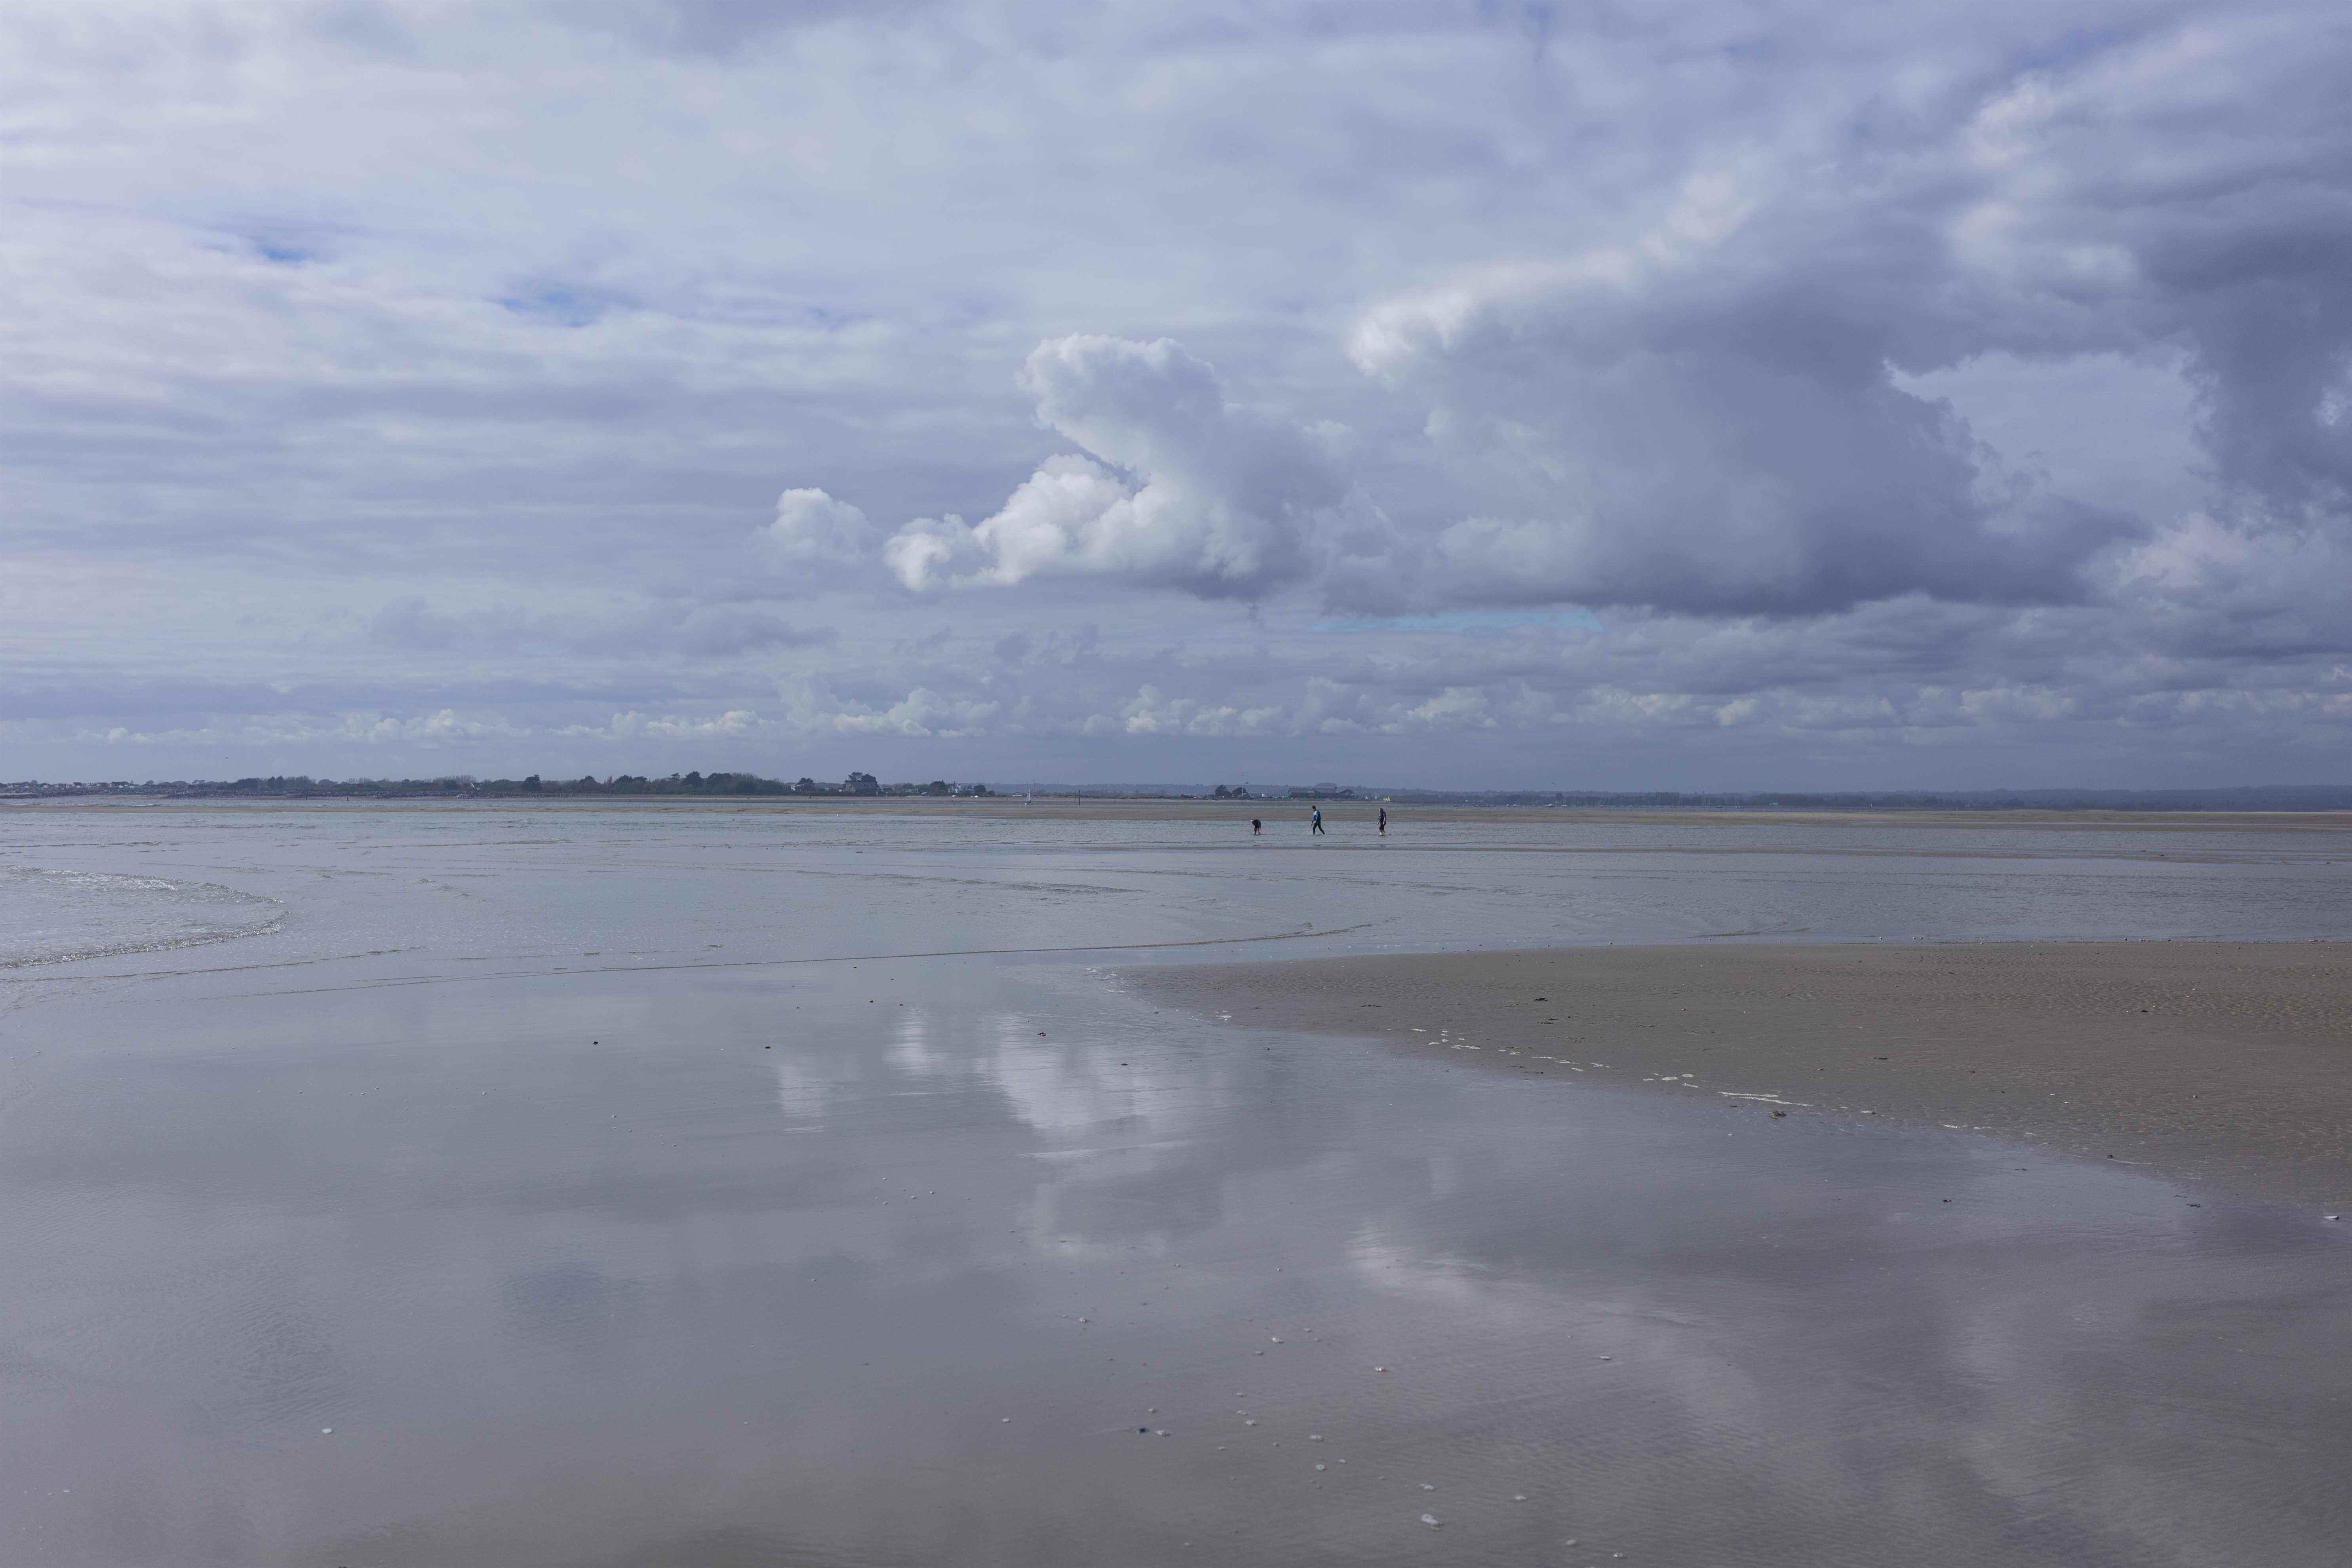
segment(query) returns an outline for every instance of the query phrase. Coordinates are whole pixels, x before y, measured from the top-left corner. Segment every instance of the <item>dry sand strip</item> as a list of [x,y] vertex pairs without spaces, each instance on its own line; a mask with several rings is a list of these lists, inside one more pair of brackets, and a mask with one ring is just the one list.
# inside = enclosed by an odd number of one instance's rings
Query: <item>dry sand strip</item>
[[1962,1128],[2035,1140],[2054,1150],[2129,1161],[2273,1197],[2352,1210],[2352,942],[1681,946],[1376,956],[1129,970],[1123,983],[1146,998],[1252,1026],[1365,1037],[1530,1077],[1639,1085],[1769,1114],[1775,1100],[1792,1116],[1831,1114]]

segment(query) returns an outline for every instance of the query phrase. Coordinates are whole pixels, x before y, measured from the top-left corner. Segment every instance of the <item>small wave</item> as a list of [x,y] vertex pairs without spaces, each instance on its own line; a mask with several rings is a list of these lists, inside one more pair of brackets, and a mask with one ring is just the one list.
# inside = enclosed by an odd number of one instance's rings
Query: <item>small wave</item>
[[282,926],[286,910],[277,900],[215,884],[112,873],[0,867],[0,970],[13,970],[212,944],[274,931]]

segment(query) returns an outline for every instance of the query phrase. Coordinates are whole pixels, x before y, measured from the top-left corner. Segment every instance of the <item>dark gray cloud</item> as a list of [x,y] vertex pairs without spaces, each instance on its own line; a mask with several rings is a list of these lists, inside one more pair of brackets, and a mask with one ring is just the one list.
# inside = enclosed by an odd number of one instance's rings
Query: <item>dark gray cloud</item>
[[990,776],[1364,776],[1505,783],[2227,782],[2352,773],[2352,18],[2320,3],[1535,5],[843,5],[642,0],[520,6],[255,6],[22,4],[0,15],[0,81],[14,115],[0,269],[14,300],[0,370],[7,469],[0,530],[0,739],[27,773],[730,766]]
[[1916,592],[1953,601],[2020,604],[2078,601],[2087,591],[2083,570],[2101,550],[2145,532],[2143,522],[2005,475],[1953,410],[1895,385],[1885,331],[1845,318],[1826,300],[1777,285],[1733,300],[1627,306],[1621,285],[1575,282],[1511,310],[1480,303],[1465,321],[1455,300],[1395,306],[1369,321],[1357,341],[1366,366],[1429,395],[1433,430],[1473,512],[1342,570],[1334,584],[1339,602],[1359,605],[1574,604],[1738,614],[1810,615]]

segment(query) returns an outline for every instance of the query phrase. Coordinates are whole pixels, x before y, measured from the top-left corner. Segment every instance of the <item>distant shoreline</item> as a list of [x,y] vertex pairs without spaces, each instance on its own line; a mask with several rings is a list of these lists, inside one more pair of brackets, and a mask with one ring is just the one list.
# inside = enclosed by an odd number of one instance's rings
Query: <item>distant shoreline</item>
[[2352,1214],[2352,941],[2255,942],[1990,942],[1647,947],[1359,956],[1122,970],[1119,984],[1148,1000],[1246,1026],[1371,1038],[1462,1066],[1665,1092],[1769,1121],[1773,1112],[1970,1129]]
[[468,796],[174,796],[121,794],[107,795],[0,796],[0,813],[70,812],[367,812],[371,811],[569,812],[651,811],[741,814],[814,812],[960,816],[983,819],[1129,822],[1223,820],[1244,826],[1253,816],[1266,820],[1270,843],[1318,806],[1334,834],[1319,847],[1340,848],[1360,842],[1380,843],[1369,832],[1375,813],[1388,811],[1391,830],[1383,847],[1409,845],[1413,822],[1505,822],[1629,826],[1858,826],[1923,828],[2069,829],[2115,827],[2165,831],[2352,832],[2352,810],[2189,811],[2095,809],[1722,810],[1424,804],[1380,800],[1184,799],[1160,797],[1041,797],[1028,805],[1016,796],[944,798],[932,796],[527,795]]

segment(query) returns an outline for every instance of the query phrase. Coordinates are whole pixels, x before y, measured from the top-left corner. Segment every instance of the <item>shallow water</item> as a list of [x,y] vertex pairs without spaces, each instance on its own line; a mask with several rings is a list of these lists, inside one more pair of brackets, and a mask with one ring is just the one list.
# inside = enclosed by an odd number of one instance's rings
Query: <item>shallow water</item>
[[275,925],[283,910],[276,901],[213,884],[173,879],[0,865],[0,971],[206,945],[262,933]]
[[1845,936],[2344,935],[2347,858],[2333,843],[2273,837],[1450,825],[1380,846],[1239,845],[1208,824],[965,824],[927,817],[321,812],[0,818],[0,866],[215,886],[283,907],[275,930],[198,949],[17,968],[0,985],[1,1559],[18,1563],[656,1564],[1215,1562],[2334,1563],[2352,1526],[2352,1257],[2340,1225],[1957,1135],[1865,1128],[1477,1072],[1345,1042],[1208,1027],[1121,995],[1102,970],[1187,956],[1677,938],[1764,928]]

